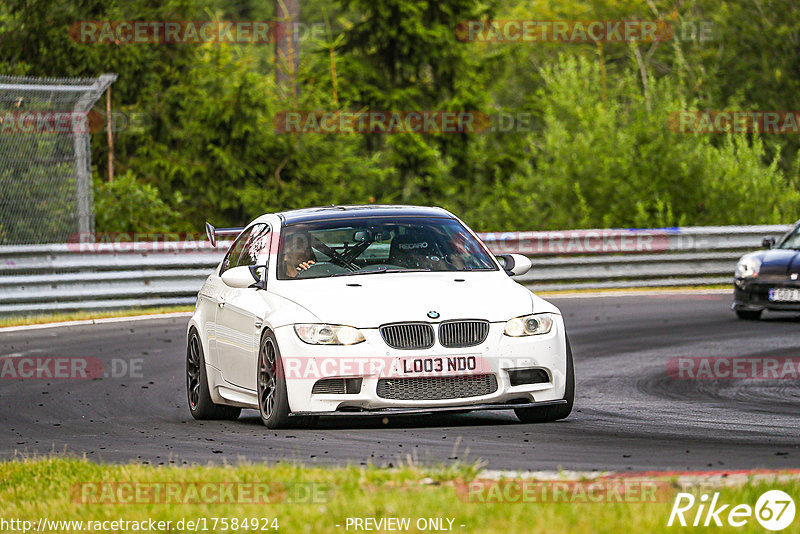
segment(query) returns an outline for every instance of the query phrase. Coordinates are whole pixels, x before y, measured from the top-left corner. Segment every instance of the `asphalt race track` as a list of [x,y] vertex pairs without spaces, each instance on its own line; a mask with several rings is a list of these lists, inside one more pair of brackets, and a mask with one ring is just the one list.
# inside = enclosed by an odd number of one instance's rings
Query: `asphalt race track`
[[246,410],[237,422],[195,422],[189,414],[184,390],[185,316],[0,333],[0,356],[70,356],[102,359],[107,372],[115,359],[135,365],[134,375],[119,366],[112,371],[126,376],[88,380],[0,379],[0,458],[65,453],[101,461],[164,464],[252,461],[396,465],[411,458],[418,463],[483,460],[494,469],[728,470],[733,468],[800,468],[800,380],[692,380],[671,378],[666,363],[675,357],[770,356],[800,357],[800,316],[773,314],[758,322],[738,321],[729,310],[729,294],[656,294],[644,296],[553,298],[565,316],[575,356],[577,394],[575,411],[566,421],[535,425],[519,424],[511,411],[436,416],[325,420],[314,430],[269,431],[261,425],[257,412]]

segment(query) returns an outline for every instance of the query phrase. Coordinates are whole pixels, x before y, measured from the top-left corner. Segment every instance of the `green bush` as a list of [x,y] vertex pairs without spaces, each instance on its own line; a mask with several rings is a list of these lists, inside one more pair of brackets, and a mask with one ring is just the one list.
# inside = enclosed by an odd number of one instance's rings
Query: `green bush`
[[[263,212],[334,203],[401,203],[438,205],[451,209],[476,229],[485,231],[648,226],[743,224],[793,221],[799,216],[800,142],[791,136],[677,134],[666,127],[670,113],[690,109],[796,110],[800,71],[786,67],[797,61],[791,34],[800,24],[800,10],[785,10],[781,0],[765,0],[762,5],[728,1],[578,2],[536,3],[501,0],[307,0],[301,2],[303,23],[325,22],[331,30],[321,40],[303,41],[296,90],[275,83],[274,46],[218,44],[130,45],[76,43],[67,36],[75,20],[270,20],[272,4],[253,1],[171,0],[155,4],[142,0],[120,3],[11,0],[0,6],[0,71],[40,76],[92,76],[108,71],[120,74],[112,89],[114,107],[147,117],[138,128],[116,132],[114,143],[118,179],[111,185],[95,179],[97,229],[109,231],[134,229],[200,231],[205,219],[221,226],[242,225]],[[478,134],[327,134],[288,135],[275,132],[274,119],[283,110],[468,110],[535,114],[535,130]],[[503,43],[483,45],[458,41],[455,29],[460,21],[480,19],[648,20],[712,20],[716,34],[713,43],[681,38],[658,44]],[[106,175],[107,150],[104,132],[92,137],[92,157],[97,176]],[[7,165],[5,174],[17,178],[25,174]],[[0,232],[20,232],[6,224]],[[775,20],[762,14],[786,13]],[[23,199],[32,191],[13,191]]]
[[[136,178],[132,172],[130,171],[106,183],[95,180],[95,190],[96,232],[157,232],[178,226],[177,214],[163,199],[162,193],[155,186],[142,182]],[[180,198],[177,194],[174,199],[176,204],[180,204]]]
[[[668,128],[670,113],[692,108],[669,79],[649,79],[647,95],[641,88],[634,69],[623,71],[602,92],[603,70],[599,61],[563,55],[555,64],[542,69],[543,86],[534,97],[543,114],[543,132],[529,136],[532,170],[529,176],[512,176],[495,192],[499,202],[492,207],[506,221],[505,228],[656,227],[679,225],[711,225],[785,222],[796,219],[800,213],[800,194],[790,186],[777,164],[777,155],[768,163],[763,143],[758,136],[676,133]],[[498,219],[489,225],[500,227]]]

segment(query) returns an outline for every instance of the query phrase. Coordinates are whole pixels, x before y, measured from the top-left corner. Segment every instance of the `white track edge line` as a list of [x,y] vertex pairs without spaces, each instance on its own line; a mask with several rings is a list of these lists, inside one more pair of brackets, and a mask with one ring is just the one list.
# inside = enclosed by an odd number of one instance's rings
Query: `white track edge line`
[[5,327],[0,327],[0,333],[42,329],[72,326],[113,323],[146,320],[164,318],[190,317],[193,312],[170,312],[168,313],[139,315],[91,319],[68,321],[45,323]]

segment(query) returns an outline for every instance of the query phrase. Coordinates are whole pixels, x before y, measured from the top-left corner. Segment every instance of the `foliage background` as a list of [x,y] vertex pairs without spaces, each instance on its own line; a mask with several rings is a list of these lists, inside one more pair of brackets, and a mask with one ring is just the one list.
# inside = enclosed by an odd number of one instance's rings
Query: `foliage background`
[[[409,203],[446,206],[477,229],[485,231],[605,227],[785,223],[800,216],[800,143],[795,135],[678,134],[666,128],[669,113],[682,110],[797,110],[800,85],[800,7],[791,0],[735,1],[705,0],[535,0],[301,0],[301,20],[306,23],[325,23],[328,30],[323,40],[303,40],[296,94],[275,82],[275,54],[272,45],[188,44],[81,44],[69,39],[69,25],[80,20],[269,20],[274,18],[272,3],[254,0],[7,0],[0,5],[0,73],[14,75],[80,77],[115,71],[120,76],[112,88],[114,110],[146,118],[115,135],[115,182],[106,183],[107,150],[105,132],[93,135],[92,151],[98,231],[162,230],[197,231],[207,219],[220,226],[244,224],[263,212],[330,203]],[[273,126],[276,112],[291,110],[481,110],[491,114],[531,113],[534,127],[521,131],[460,135],[278,134]],[[640,44],[464,43],[455,37],[458,22],[485,18],[548,20],[668,20],[679,28],[673,41]],[[711,25],[711,40],[702,40],[690,30],[703,20]]]

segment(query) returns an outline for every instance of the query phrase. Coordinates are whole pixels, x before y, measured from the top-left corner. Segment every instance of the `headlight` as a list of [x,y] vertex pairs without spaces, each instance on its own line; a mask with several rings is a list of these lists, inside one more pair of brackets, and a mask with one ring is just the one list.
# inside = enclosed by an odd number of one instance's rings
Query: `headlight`
[[762,261],[754,257],[744,256],[738,263],[736,268],[735,275],[738,278],[742,278],[757,277]]
[[342,326],[323,324],[298,324],[293,327],[297,335],[303,342],[315,345],[353,345],[365,341],[363,334],[356,328],[348,326]]
[[553,318],[551,314],[544,313],[540,314],[536,314],[519,317],[509,320],[506,324],[504,334],[513,337],[517,337],[537,335],[549,333],[552,329],[554,322]]

